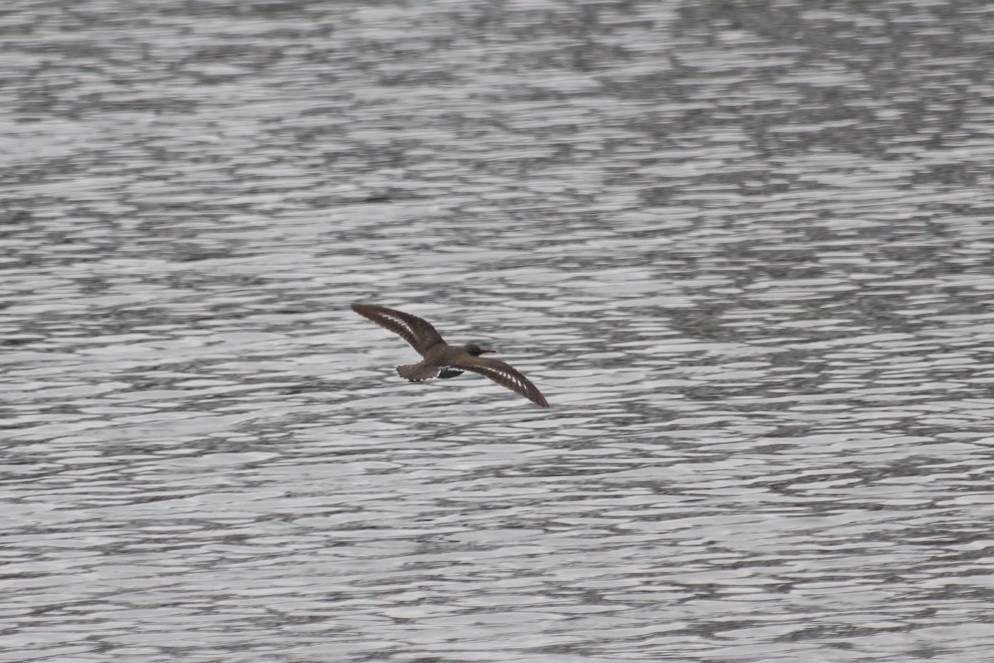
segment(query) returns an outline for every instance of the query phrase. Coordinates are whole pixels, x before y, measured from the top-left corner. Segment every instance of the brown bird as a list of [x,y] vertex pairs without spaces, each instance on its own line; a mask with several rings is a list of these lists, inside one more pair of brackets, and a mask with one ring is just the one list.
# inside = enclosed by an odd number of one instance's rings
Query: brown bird
[[459,375],[466,370],[480,374],[546,408],[551,407],[537,387],[517,370],[500,360],[480,356],[480,354],[495,352],[472,343],[461,346],[448,345],[436,329],[428,322],[416,316],[386,307],[354,303],[351,307],[355,312],[399,335],[413,347],[423,358],[420,363],[398,366],[396,370],[399,375],[411,381],[422,381],[433,377],[450,378]]

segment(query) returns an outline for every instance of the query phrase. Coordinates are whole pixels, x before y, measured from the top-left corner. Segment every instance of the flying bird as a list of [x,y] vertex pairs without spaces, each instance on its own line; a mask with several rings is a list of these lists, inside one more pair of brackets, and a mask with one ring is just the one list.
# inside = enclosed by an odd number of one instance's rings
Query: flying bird
[[478,373],[527,398],[541,407],[551,407],[548,402],[536,386],[516,369],[499,360],[480,356],[494,351],[472,343],[460,346],[449,345],[432,325],[419,317],[393,309],[372,305],[353,303],[351,307],[353,311],[400,336],[412,346],[423,358],[419,363],[397,366],[397,373],[406,380],[419,382],[433,377],[452,378],[466,371]]

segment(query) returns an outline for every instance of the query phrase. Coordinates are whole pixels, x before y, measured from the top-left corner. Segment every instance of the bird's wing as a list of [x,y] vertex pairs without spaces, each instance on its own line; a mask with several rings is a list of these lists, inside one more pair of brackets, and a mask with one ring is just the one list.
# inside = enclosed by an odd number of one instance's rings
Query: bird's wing
[[392,309],[379,306],[354,303],[351,307],[355,312],[367,318],[385,328],[399,335],[423,356],[433,346],[444,341],[436,329],[428,322],[416,316]]
[[548,402],[536,386],[518,371],[504,362],[493,358],[468,356],[455,363],[451,363],[451,367],[467,370],[480,374],[509,389],[527,398],[541,407],[551,407]]

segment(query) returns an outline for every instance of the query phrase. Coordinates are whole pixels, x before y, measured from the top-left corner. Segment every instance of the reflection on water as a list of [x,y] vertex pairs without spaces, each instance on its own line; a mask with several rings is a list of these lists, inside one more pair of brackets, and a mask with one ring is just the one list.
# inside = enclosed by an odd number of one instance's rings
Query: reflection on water
[[[1,178],[6,192],[0,238],[3,568],[0,646],[15,660],[575,661],[984,660],[993,647],[989,534],[994,367],[991,89],[984,51],[994,10],[886,0],[866,7],[810,7],[801,3],[433,3],[429,6],[212,2],[142,11],[107,2],[25,3],[5,15]],[[347,310],[357,300],[393,305],[433,320],[451,342],[486,341],[541,386],[555,408],[542,411],[479,376],[408,385],[392,373],[413,351]]]

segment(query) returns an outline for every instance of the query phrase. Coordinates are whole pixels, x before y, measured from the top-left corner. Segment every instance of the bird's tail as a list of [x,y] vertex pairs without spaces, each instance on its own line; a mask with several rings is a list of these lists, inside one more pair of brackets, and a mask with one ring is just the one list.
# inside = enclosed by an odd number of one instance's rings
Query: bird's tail
[[438,376],[438,367],[427,366],[423,363],[415,364],[398,366],[396,370],[399,375],[404,378],[411,381],[421,381]]

